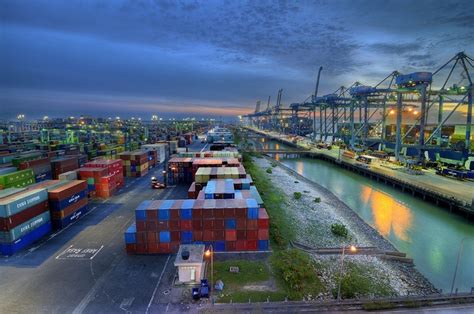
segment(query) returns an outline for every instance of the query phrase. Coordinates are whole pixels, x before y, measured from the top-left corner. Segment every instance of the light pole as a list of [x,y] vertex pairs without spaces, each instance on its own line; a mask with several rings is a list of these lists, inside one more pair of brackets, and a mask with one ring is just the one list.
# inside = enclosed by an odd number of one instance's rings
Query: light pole
[[[344,245],[342,249],[341,263],[339,280],[338,287],[337,299],[339,302],[340,298],[340,293],[342,280],[344,263],[345,251],[346,247]],[[350,252],[355,253],[357,250],[358,249],[354,246],[352,244],[349,248]]]
[[211,301],[212,299],[212,293],[210,292],[213,292],[213,257],[214,255],[213,248],[212,244],[210,244],[208,249],[205,253],[206,257],[210,257],[211,261],[211,274],[210,291],[209,289],[211,296]]
[[469,237],[465,237],[461,240],[460,245],[460,247],[458,253],[455,269],[455,270],[452,281],[451,292],[449,293],[453,294],[454,287],[457,274],[459,264],[461,255],[462,255],[462,251],[464,246],[464,241]]
[[165,170],[162,171],[163,176],[164,186],[167,187],[167,175],[166,177],[167,171]]

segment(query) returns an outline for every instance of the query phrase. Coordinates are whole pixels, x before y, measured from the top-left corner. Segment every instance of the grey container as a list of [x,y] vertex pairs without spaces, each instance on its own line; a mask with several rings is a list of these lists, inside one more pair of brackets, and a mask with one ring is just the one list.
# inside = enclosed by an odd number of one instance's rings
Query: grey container
[[44,201],[48,200],[48,194],[46,189],[31,189],[33,190],[28,190],[15,194],[5,197],[0,199],[0,217],[7,217],[11,216],[28,208]]

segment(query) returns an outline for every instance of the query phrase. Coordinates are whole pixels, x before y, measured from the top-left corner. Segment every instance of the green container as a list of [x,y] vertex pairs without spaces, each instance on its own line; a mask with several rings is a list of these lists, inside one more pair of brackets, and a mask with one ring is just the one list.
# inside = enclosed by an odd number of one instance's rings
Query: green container
[[42,157],[42,153],[38,152],[33,152],[35,153],[29,153],[21,155],[12,159],[12,164],[17,167],[18,167],[20,163],[27,161],[34,160]]
[[49,211],[47,211],[23,223],[8,231],[0,231],[0,243],[9,243],[13,242],[21,237],[26,234],[30,232],[51,220]]
[[0,176],[0,186],[1,184],[4,188],[15,187],[20,187],[25,186],[25,185],[34,183],[34,173],[32,169],[24,169],[26,170],[22,170],[7,174]]
[[87,183],[88,185],[92,185],[95,184],[95,179],[93,177],[89,177],[88,179],[87,177]]
[[46,189],[35,189],[31,190],[26,190],[22,192],[0,199],[0,217],[8,217],[13,215],[35,205],[44,201],[48,199],[48,194]]

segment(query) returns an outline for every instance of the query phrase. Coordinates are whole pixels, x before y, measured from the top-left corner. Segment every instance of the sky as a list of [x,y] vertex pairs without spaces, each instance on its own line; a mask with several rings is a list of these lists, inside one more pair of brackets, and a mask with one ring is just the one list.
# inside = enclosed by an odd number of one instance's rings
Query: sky
[[265,104],[270,94],[274,105],[278,89],[283,88],[282,105],[301,101],[313,93],[318,67],[323,66],[319,94],[331,93],[341,86],[349,86],[356,81],[373,86],[395,70],[405,73],[424,70],[434,71],[459,51],[474,56],[474,1],[407,1],[403,0],[365,1],[238,1],[170,1],[160,0],[108,1],[1,0],[0,8],[0,118],[14,118],[19,112],[29,117],[80,115],[135,117],[151,117],[152,113],[165,117],[205,116],[232,117],[253,111],[257,100]]

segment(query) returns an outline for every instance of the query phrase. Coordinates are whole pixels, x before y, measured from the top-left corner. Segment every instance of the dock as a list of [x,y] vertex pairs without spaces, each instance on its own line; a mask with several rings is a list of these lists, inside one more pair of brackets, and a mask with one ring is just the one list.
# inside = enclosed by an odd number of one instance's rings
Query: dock
[[294,148],[286,150],[256,150],[254,151],[270,155],[275,154],[282,154],[287,156],[296,155],[303,157],[315,158],[327,161],[376,181],[389,185],[411,195],[433,203],[452,212],[460,213],[470,219],[474,219],[474,182],[461,181],[437,175],[432,171],[423,171],[423,175],[414,175],[393,169],[384,164],[373,164],[369,166],[348,158],[342,156],[342,152],[337,146],[330,150],[324,149],[312,148],[300,145],[291,141],[279,134],[271,132],[266,132],[252,128],[246,127],[247,130],[254,132],[269,139],[277,141]]

